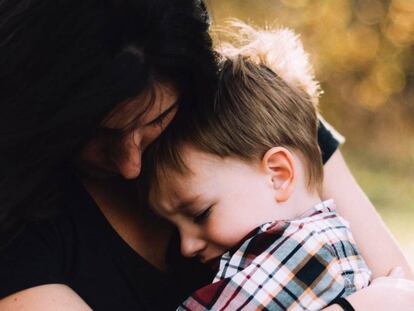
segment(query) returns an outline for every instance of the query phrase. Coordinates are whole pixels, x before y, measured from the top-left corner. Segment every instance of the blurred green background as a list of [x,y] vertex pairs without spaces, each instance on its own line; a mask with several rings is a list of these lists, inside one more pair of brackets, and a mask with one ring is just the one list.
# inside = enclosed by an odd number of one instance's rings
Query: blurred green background
[[315,67],[316,75],[324,91],[320,104],[321,114],[347,139],[342,150],[356,178],[379,211],[402,247],[410,262],[414,267],[414,50],[414,0],[233,0],[207,0],[212,17],[213,26],[223,25],[224,20],[233,17],[243,20],[258,26],[286,26],[299,33]]

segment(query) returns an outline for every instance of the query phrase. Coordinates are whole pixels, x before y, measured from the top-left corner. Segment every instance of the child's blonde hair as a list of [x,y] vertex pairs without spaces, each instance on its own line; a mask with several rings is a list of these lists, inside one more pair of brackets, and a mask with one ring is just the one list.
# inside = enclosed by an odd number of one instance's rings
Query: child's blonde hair
[[288,28],[269,28],[266,30],[257,29],[252,26],[240,21],[236,19],[230,19],[226,24],[226,28],[217,28],[216,33],[224,32],[231,42],[225,42],[219,43],[216,49],[219,54],[227,58],[233,58],[239,56],[243,56],[257,64],[263,64],[270,68],[280,77],[290,85],[300,89],[309,95],[315,106],[317,106],[321,92],[319,84],[315,79],[313,66],[309,63],[309,56],[304,49],[298,35]]
[[188,173],[188,169],[181,157],[182,147],[187,144],[201,151],[222,157],[236,157],[247,162],[260,161],[265,153],[274,146],[282,146],[299,153],[305,164],[308,188],[312,190],[320,190],[323,176],[321,156],[317,141],[317,133],[318,121],[316,108],[319,92],[318,84],[314,79],[307,55],[296,35],[288,29],[272,30],[258,30],[238,22],[237,27],[239,31],[234,36],[239,39],[236,45],[225,44],[219,48],[222,58],[220,62],[219,83],[214,105],[185,122],[185,127],[173,126],[166,130],[159,141],[153,147],[149,157],[155,172],[152,178],[156,183],[150,183],[157,188],[159,178],[168,176],[168,168],[182,174]]

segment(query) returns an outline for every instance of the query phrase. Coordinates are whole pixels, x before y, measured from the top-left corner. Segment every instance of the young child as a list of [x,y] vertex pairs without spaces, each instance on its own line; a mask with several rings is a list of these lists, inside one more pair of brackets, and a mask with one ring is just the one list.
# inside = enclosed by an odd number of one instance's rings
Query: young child
[[222,49],[219,89],[213,108],[203,110],[198,118],[188,120],[186,128],[167,129],[163,138],[153,149],[149,156],[154,172],[150,185],[150,204],[156,212],[176,225],[180,233],[182,255],[197,258],[218,270],[213,283],[198,290],[180,306],[179,310],[319,310],[333,302],[337,302],[346,308],[347,302],[340,299],[369,284],[370,272],[358,250],[347,222],[336,213],[334,200],[321,201],[319,194],[323,176],[321,157],[317,142],[318,119],[316,109],[319,92],[318,84],[313,78],[307,56],[296,36],[288,30],[257,31],[247,26],[239,25],[242,34],[241,47],[227,46]]

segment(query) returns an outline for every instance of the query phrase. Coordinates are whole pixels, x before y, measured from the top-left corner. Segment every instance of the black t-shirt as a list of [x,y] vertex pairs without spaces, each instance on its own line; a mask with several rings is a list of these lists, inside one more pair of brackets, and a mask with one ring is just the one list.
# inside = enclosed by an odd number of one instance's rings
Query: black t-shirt
[[[27,225],[24,231],[5,248],[0,251],[0,299],[22,290],[40,285],[56,283],[67,285],[80,295],[94,310],[173,310],[190,290],[200,285],[200,280],[208,278],[199,266],[194,266],[193,273],[183,276],[177,268],[180,278],[174,273],[165,273],[158,270],[147,262],[129,246],[114,230],[81,184],[75,180],[67,190],[67,201],[56,216],[49,220]],[[339,142],[322,123],[317,134],[325,163],[338,147]],[[178,252],[178,248],[172,247],[172,256]]]

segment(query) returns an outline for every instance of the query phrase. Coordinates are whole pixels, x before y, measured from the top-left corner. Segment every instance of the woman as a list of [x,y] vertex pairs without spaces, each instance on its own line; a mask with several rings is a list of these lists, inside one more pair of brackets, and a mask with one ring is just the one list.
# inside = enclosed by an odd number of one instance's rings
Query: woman
[[[19,292],[16,297],[25,305],[25,297],[36,297],[36,302],[30,301],[31,309],[46,296],[48,308],[55,309],[49,299],[60,300],[58,305],[85,305],[80,298],[95,309],[167,309],[178,302],[179,295],[171,289],[180,287],[160,270],[165,270],[163,256],[168,240],[169,228],[139,207],[130,185],[123,180],[139,176],[141,153],[172,119],[179,105],[182,117],[203,105],[202,98],[212,98],[215,80],[215,61],[207,31],[208,26],[205,9],[200,2],[189,0],[163,1],[103,1],[99,0],[65,1],[2,1],[0,6],[1,26],[1,146],[1,222],[2,252],[0,256],[0,298]],[[158,297],[160,292],[165,293],[163,300]]]
[[[182,123],[194,113],[200,112],[213,96],[216,75],[215,58],[208,33],[207,13],[202,3],[195,0],[111,0],[56,1],[48,0],[13,0],[0,3],[1,76],[0,163],[1,171],[0,198],[1,206],[0,223],[2,246],[0,256],[0,309],[61,310],[113,310],[171,310],[195,284],[186,280],[187,272],[179,277],[166,273],[166,257],[172,228],[148,212],[137,194],[135,183],[127,180],[138,178],[141,167],[141,154],[169,123]],[[324,196],[335,197],[339,209],[352,224],[355,235],[375,276],[384,275],[395,265],[407,266],[373,208],[352,178],[337,148],[339,142],[321,125],[320,140],[326,162]],[[403,299],[396,308],[412,307],[408,299],[413,292],[408,281],[404,289],[398,289],[397,280],[391,277],[349,299],[359,306],[381,296],[379,288],[386,288],[388,296],[399,294]],[[368,219],[371,225],[368,231],[359,220]],[[358,217],[353,209],[341,210],[340,206],[356,206]],[[381,261],[383,252],[395,255]],[[381,252],[376,248],[381,240]]]

